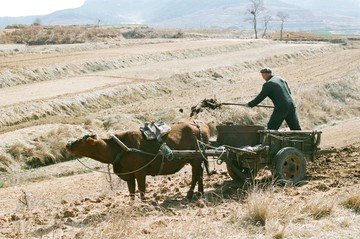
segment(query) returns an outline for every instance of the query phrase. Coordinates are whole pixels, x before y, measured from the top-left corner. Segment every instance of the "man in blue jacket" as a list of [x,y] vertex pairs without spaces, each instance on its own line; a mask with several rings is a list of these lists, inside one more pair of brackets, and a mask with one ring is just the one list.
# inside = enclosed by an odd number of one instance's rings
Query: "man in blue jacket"
[[278,76],[273,76],[271,68],[264,68],[259,71],[266,82],[264,83],[261,91],[257,97],[251,101],[246,104],[250,107],[253,107],[257,105],[261,102],[267,97],[271,99],[274,105],[274,110],[271,116],[267,126],[268,130],[278,130],[283,122],[285,120],[291,130],[301,130],[301,129],[296,111],[295,103],[291,95],[291,92],[286,81]]

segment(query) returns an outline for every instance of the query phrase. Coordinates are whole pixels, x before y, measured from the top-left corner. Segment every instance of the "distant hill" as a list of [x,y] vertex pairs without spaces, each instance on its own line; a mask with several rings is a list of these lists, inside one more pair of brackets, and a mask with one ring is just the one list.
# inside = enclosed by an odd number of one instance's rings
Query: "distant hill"
[[[252,23],[246,20],[251,16],[247,11],[250,4],[250,0],[221,0],[215,1],[201,0],[87,0],[81,7],[77,8],[58,11],[48,15],[27,17],[9,18],[0,18],[0,27],[4,27],[11,24],[31,24],[38,18],[43,25],[52,24],[96,24],[105,25],[128,24],[133,23],[140,24],[144,24],[155,27],[198,28],[220,27],[225,28],[234,27],[242,29],[252,29]],[[265,0],[266,11],[264,13],[274,19],[270,22],[269,30],[279,30],[279,22],[276,16],[279,11],[285,12],[289,15],[285,25],[285,30],[290,31],[298,31],[346,33],[360,34],[360,5],[356,1],[348,0],[317,1],[309,0],[295,1],[289,0]],[[261,28],[263,18],[259,17],[259,28]]]

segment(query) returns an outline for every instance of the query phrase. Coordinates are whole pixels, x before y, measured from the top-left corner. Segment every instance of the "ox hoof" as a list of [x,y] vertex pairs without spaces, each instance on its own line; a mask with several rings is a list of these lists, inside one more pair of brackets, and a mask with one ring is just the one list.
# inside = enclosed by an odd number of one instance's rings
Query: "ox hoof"
[[216,174],[217,174],[219,173],[215,170],[213,170],[209,172],[209,176]]
[[202,192],[195,192],[197,193],[192,192],[188,192],[186,198],[191,201],[192,200],[197,200],[204,197],[204,193]]
[[189,200],[192,200],[194,193],[193,191],[188,191],[187,194],[186,198]]

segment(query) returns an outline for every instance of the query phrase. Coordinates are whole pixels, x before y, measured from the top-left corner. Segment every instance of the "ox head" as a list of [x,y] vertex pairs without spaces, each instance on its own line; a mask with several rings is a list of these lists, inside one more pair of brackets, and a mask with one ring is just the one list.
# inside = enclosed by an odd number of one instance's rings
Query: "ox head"
[[83,155],[92,147],[98,143],[97,135],[93,133],[88,133],[90,134],[86,134],[82,137],[78,139],[75,139],[69,140],[65,147],[71,153],[78,155]]

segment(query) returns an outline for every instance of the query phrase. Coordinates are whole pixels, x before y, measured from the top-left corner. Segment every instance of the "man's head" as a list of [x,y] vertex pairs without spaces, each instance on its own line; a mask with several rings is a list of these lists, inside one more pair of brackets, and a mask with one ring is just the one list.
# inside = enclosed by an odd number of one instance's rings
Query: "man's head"
[[266,68],[262,68],[260,71],[260,73],[261,73],[264,80],[266,81],[271,78],[272,74],[272,72],[271,68],[265,67]]

